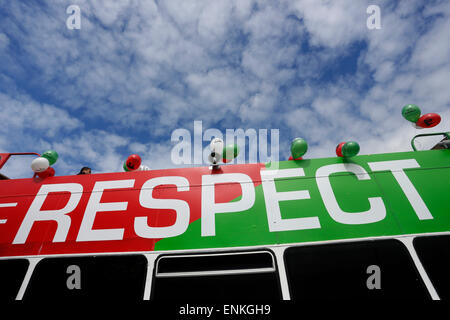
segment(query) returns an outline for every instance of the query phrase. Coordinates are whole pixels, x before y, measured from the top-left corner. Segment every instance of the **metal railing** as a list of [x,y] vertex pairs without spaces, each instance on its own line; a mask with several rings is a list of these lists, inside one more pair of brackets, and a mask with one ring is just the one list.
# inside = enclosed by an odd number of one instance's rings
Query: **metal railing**
[[442,135],[445,139],[445,140],[438,143],[438,145],[441,144],[445,149],[449,149],[450,147],[450,132],[437,132],[439,133],[435,133],[421,134],[414,136],[412,140],[411,141],[411,145],[414,151],[418,151],[415,145],[415,139],[419,137],[432,136]]
[[35,155],[39,156],[41,155],[37,153],[33,153],[32,152],[28,153],[0,153],[0,170],[12,155]]

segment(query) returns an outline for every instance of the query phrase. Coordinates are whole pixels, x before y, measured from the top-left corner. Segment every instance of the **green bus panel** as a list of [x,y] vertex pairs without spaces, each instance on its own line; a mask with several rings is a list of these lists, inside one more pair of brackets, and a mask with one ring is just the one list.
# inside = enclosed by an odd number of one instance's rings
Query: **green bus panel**
[[[201,236],[201,219],[191,223],[186,232],[179,236],[160,240],[156,243],[155,250],[191,249],[299,243],[331,240],[442,232],[450,231],[450,208],[448,200],[450,185],[450,150],[434,150],[427,151],[355,156],[349,159],[341,158],[330,158],[294,161],[285,161],[266,165],[266,170],[277,170],[281,172],[286,169],[303,170],[304,176],[274,179],[277,193],[306,190],[309,195],[308,199],[280,201],[278,202],[282,220],[289,224],[293,219],[313,217],[317,218],[320,224],[320,228],[275,231],[270,230],[264,191],[264,182],[255,187],[255,202],[250,209],[240,212],[215,213],[215,224],[216,232],[214,236]],[[381,203],[385,210],[385,216],[377,221],[350,224],[337,221],[331,214],[323,198],[329,197],[329,193],[320,190],[319,185],[324,179],[328,180],[339,208],[348,215],[355,216],[371,209],[370,199]],[[323,175],[332,165],[362,169],[367,175],[344,170]],[[232,201],[241,201],[240,196]]]

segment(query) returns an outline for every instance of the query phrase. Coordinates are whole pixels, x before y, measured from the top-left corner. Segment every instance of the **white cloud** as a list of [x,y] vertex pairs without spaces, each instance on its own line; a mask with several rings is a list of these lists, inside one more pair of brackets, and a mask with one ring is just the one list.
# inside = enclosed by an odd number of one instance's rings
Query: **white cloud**
[[[0,120],[4,123],[0,148],[57,148],[62,155],[60,170],[68,173],[83,163],[91,164],[98,171],[120,170],[124,157],[133,152],[142,153],[154,168],[170,167],[170,133],[178,127],[191,127],[193,120],[204,120],[204,127],[239,128],[277,128],[281,130],[281,146],[288,148],[288,143],[295,135],[307,138],[312,147],[308,153],[315,156],[334,155],[334,147],[342,138],[360,141],[362,153],[409,150],[408,137],[415,132],[401,117],[400,108],[407,103],[417,103],[426,112],[440,112],[444,121],[436,129],[447,128],[450,93],[448,80],[450,48],[446,32],[450,29],[449,6],[446,2],[424,4],[419,1],[393,3],[380,1],[382,30],[368,30],[366,25],[368,1],[302,1],[288,2],[266,1],[75,1],[81,8],[82,30],[66,30],[65,3],[50,2],[44,8],[32,3],[8,2],[8,14],[0,23],[0,55],[6,63],[0,66],[0,83],[5,85],[0,95]],[[13,130],[17,135],[9,141],[3,137]],[[351,59],[354,66],[340,66],[345,59]],[[19,49],[10,44],[21,44]]]
[[421,71],[430,70],[448,65],[450,54],[450,41],[443,40],[448,36],[448,30],[450,30],[450,19],[446,18],[439,18],[431,29],[419,39],[413,53],[411,60],[411,64]]
[[42,137],[53,138],[60,132],[69,131],[82,127],[82,123],[77,119],[73,117],[66,111],[60,108],[51,105],[39,103],[33,100],[28,96],[24,95],[12,97],[0,92],[0,104],[2,107],[0,110],[0,122],[3,124],[0,127],[0,133],[7,135],[17,135],[27,129],[39,132]]
[[303,1],[296,1],[292,3],[297,13],[304,21],[305,26],[307,30],[311,35],[311,42],[313,45],[334,48],[351,44],[351,42],[362,39],[367,31],[366,26],[366,20],[368,16],[365,11],[368,5],[366,1],[353,1],[349,0],[343,1],[325,1],[305,0]]
[[63,172],[72,172],[77,173],[82,166],[88,166],[92,168],[94,172],[106,172],[123,171],[122,166],[125,159],[118,150],[128,145],[129,140],[123,137],[101,130],[94,130],[87,132],[83,131],[69,137],[64,138],[52,143],[52,148],[59,153],[60,159],[57,163],[61,168]]

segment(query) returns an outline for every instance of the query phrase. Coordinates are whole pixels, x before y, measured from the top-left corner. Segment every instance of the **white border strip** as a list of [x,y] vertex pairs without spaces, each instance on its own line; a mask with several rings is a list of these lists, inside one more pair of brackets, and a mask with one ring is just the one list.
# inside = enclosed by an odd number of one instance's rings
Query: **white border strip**
[[160,278],[175,277],[183,277],[206,276],[228,275],[245,274],[250,274],[263,273],[274,272],[277,270],[274,268],[255,268],[251,269],[242,269],[222,270],[204,271],[182,272],[177,272],[159,273],[154,276]]
[[356,242],[369,240],[400,239],[405,237],[428,236],[433,236],[450,235],[450,231],[444,231],[440,232],[431,232],[407,234],[403,235],[401,234],[397,234],[382,236],[377,236],[361,238],[350,238],[318,241],[298,242],[270,244],[252,246],[232,247],[225,247],[201,249],[197,248],[191,249],[169,250],[149,251],[125,251],[103,252],[71,253],[61,253],[42,255],[26,255],[8,256],[0,257],[0,260],[27,258],[46,258],[69,257],[98,256],[141,254],[159,254],[170,255],[184,253],[194,254],[201,253],[220,253],[226,251],[230,252],[239,251],[272,250],[281,247],[291,247],[317,245],[326,244],[352,242]]
[[148,262],[147,269],[147,274],[145,284],[145,288],[144,293],[143,300],[150,300],[151,294],[153,276],[153,272],[155,264],[155,262],[159,255],[157,254],[145,254],[146,257]]
[[413,245],[413,243],[414,237],[406,237],[402,238],[395,238],[398,240],[402,242],[408,250],[410,255],[413,260],[416,267],[431,296],[433,300],[440,300],[440,298],[436,291],[425,270],[417,254]]
[[[175,255],[164,255],[157,261],[156,266],[156,270],[155,277],[178,277],[201,276],[221,275],[234,274],[261,273],[272,272],[276,272],[274,256],[271,251],[267,250],[259,250],[257,251],[252,251],[230,252],[205,254],[197,254]],[[213,256],[242,255],[261,254],[259,253],[266,253],[270,255],[272,263],[272,267],[258,268],[245,268],[239,269],[217,270],[192,271],[182,272],[158,272],[159,262],[163,259],[179,258],[190,257],[202,257],[206,256],[209,257]]]
[[0,257],[1,260],[24,258],[37,258],[75,257],[107,255],[126,255],[139,254],[143,255],[147,254],[168,255],[189,253],[189,254],[212,253],[219,253],[227,251],[231,254],[234,251],[243,251],[247,250],[252,251],[261,250],[274,250],[275,248],[282,247],[305,246],[316,245],[351,242],[358,242],[370,240],[399,239],[406,237],[429,236],[450,235],[450,231],[443,232],[416,233],[414,234],[377,236],[357,238],[350,238],[329,240],[302,242],[297,242],[278,244],[272,244],[249,246],[226,247],[202,249],[198,248],[190,249],[170,250],[150,251],[126,251],[104,252],[80,253],[73,253],[38,255],[26,255],[8,256]]
[[21,286],[19,291],[16,297],[16,300],[22,300],[23,297],[30,280],[32,275],[35,268],[38,263],[42,258],[30,258],[28,259],[29,263],[29,266]]
[[273,247],[275,248],[271,248],[275,254],[275,257],[277,262],[278,272],[280,280],[280,284],[282,295],[283,300],[291,300],[288,281],[287,276],[286,269],[284,263],[284,253],[287,247]]

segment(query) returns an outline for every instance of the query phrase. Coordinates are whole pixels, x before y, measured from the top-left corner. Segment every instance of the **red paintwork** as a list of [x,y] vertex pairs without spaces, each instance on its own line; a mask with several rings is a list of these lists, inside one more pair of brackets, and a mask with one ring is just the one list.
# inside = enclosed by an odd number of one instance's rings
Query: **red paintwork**
[[[178,176],[185,177],[190,183],[189,191],[178,192],[174,186],[158,186],[153,192],[153,198],[180,199],[186,201],[190,208],[190,223],[200,218],[201,210],[201,184],[203,175],[215,174],[207,167],[115,173],[51,177],[44,179],[38,177],[26,179],[8,180],[0,180],[0,204],[9,203],[17,203],[16,207],[0,207],[0,220],[7,220],[0,224],[0,256],[12,256],[35,255],[81,253],[147,251],[154,250],[154,245],[159,239],[149,239],[138,237],[134,231],[134,218],[138,216],[148,216],[149,226],[171,226],[175,220],[175,211],[168,209],[153,209],[143,208],[139,202],[139,196],[142,185],[149,179],[164,176]],[[65,241],[58,243],[52,242],[58,224],[54,221],[42,221],[34,222],[25,244],[11,244],[31,204],[40,188],[44,184],[58,184],[60,183],[77,183],[83,185],[83,194],[76,208],[71,213],[67,214],[71,219],[71,225]],[[76,240],[81,222],[94,184],[99,181],[126,180],[135,179],[134,188],[105,190],[102,195],[101,202],[128,202],[127,211],[98,212],[92,229],[105,229],[124,228],[124,240],[77,242]],[[260,171],[264,166],[263,164],[223,165],[218,173],[244,173],[251,177],[256,187],[260,183]],[[216,202],[228,202],[241,195],[241,188],[238,184],[216,185]],[[66,205],[69,198],[69,193],[50,193],[40,210],[62,209]]]

